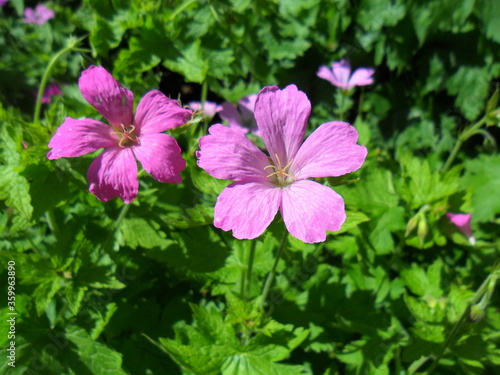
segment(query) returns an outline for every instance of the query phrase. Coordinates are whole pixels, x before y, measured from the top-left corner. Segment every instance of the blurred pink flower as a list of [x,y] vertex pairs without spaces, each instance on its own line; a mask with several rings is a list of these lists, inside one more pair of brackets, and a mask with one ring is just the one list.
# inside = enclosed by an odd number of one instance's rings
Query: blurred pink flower
[[0,7],[3,7],[8,1],[9,0],[0,0]]
[[344,58],[341,61],[333,63],[331,69],[326,66],[321,66],[317,72],[317,76],[328,81],[332,84],[346,91],[350,90],[355,86],[360,86],[369,85],[373,83],[372,75],[374,74],[374,68],[358,68],[351,76],[351,68],[349,63]]
[[197,112],[201,112],[203,117],[210,119],[212,119],[216,114],[222,110],[222,106],[214,102],[209,101],[205,101],[204,106],[201,102],[193,101],[194,102],[189,102],[188,105],[193,111]]
[[282,90],[275,86],[263,88],[258,95],[255,105],[255,118],[263,140],[269,152],[269,157],[253,144],[241,131],[219,124],[210,127],[208,135],[200,138],[200,149],[197,153],[198,165],[214,177],[235,181],[222,191],[215,206],[214,225],[226,231],[233,230],[233,236],[239,239],[252,239],[260,236],[273,220],[279,209],[288,231],[295,237],[307,243],[320,242],[326,240],[326,231],[338,231],[346,219],[343,198],[329,187],[307,179],[312,178],[343,175],[359,169],[364,162],[367,152],[366,148],[356,144],[358,135],[356,129],[347,123],[336,121],[322,124],[303,142],[311,105],[305,94],[292,85]]
[[[55,82],[54,82],[47,87],[44,92],[41,101],[43,103],[49,103],[51,100],[52,96],[57,95],[63,95],[63,93],[61,90],[59,85]],[[36,92],[35,95],[37,94]]]
[[227,121],[229,127],[239,130],[245,133],[251,132],[256,135],[260,135],[254,116],[254,110],[257,94],[252,94],[244,97],[239,101],[237,106],[229,102],[224,102],[222,105],[223,108],[219,115],[223,120]]
[[24,22],[26,23],[42,25],[50,19],[54,17],[54,11],[48,8],[42,4],[38,4],[35,9],[31,8],[26,8],[24,12]]
[[191,118],[192,111],[181,108],[178,102],[167,97],[158,90],[153,90],[145,94],[137,106],[135,116],[133,112],[134,98],[132,92],[126,89],[118,82],[103,67],[91,66],[82,73],[79,82],[79,87],[84,98],[99,111],[101,115],[109,121],[110,126],[100,121],[89,119],[75,119],[68,117],[58,129],[48,145],[51,149],[47,155],[50,160],[65,157],[77,157],[104,148],[103,152],[91,163],[87,174],[90,184],[89,190],[100,200],[107,201],[118,195],[126,204],[132,202],[138,194],[137,159],[141,162],[143,168],[158,181],[168,183],[178,183],[182,181],[180,174],[186,164],[181,155],[181,150],[174,138],[161,132],[182,125]]
[[471,224],[471,214],[457,213],[447,213],[446,215],[449,220],[466,236],[468,240],[471,245],[475,245],[475,240],[472,229]]

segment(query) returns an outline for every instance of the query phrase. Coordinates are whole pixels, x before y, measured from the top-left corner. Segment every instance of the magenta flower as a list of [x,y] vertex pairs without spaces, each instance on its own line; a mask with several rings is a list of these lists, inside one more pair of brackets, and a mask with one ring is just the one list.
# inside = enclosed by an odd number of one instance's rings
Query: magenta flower
[[468,240],[471,245],[475,245],[475,239],[473,235],[471,224],[471,214],[457,213],[447,213],[446,215],[449,220],[466,236]]
[[[60,86],[55,82],[51,84],[44,90],[44,92],[40,102],[45,103],[49,103],[51,100],[52,96],[57,95],[63,95],[63,93],[60,88]],[[35,95],[37,94],[36,92]]]
[[222,110],[222,106],[214,102],[208,101],[204,101],[204,105],[200,102],[192,101],[194,102],[189,102],[188,105],[193,111],[200,112],[202,113],[203,117],[210,119],[212,119],[216,114]]
[[326,230],[333,231],[339,230],[346,218],[343,199],[332,189],[308,178],[340,176],[359,169],[364,162],[367,152],[365,147],[357,145],[357,130],[347,123],[335,121],[322,124],[303,142],[311,107],[306,95],[291,84],[282,91],[277,87],[265,87],[259,92],[255,106],[255,118],[263,140],[269,152],[269,157],[258,148],[240,131],[218,124],[211,126],[208,135],[200,138],[200,149],[197,153],[198,165],[214,177],[234,181],[219,196],[215,206],[214,225],[226,231],[233,230],[233,236],[239,239],[252,239],[260,236],[272,221],[279,209],[288,231],[295,237],[309,244],[326,240]]
[[360,86],[369,85],[373,83],[372,75],[374,74],[374,68],[358,68],[351,76],[351,68],[349,63],[344,58],[339,62],[334,62],[331,69],[326,66],[321,66],[317,72],[317,76],[328,81],[332,84],[346,91],[350,90],[355,86]]
[[134,117],[133,110],[134,95],[113,78],[103,67],[91,66],[81,74],[79,85],[83,97],[109,121],[110,126],[93,119],[75,119],[68,117],[58,129],[48,145],[51,149],[47,155],[50,160],[65,157],[77,157],[104,148],[103,152],[91,163],[87,174],[90,184],[89,190],[100,200],[107,201],[118,195],[125,203],[129,203],[136,198],[138,191],[137,165],[136,158],[141,162],[143,168],[158,181],[168,183],[178,183],[182,181],[180,174],[186,164],[181,155],[181,151],[175,139],[161,132],[182,125],[190,119],[192,112],[179,106],[177,101],[168,98],[158,90],[153,90],[145,94],[138,105]]
[[254,110],[257,94],[252,94],[241,99],[238,103],[238,107],[228,101],[222,104],[223,110],[218,114],[223,120],[227,121],[229,127],[239,130],[245,133],[251,132],[260,137],[254,115]]
[[8,1],[9,0],[0,0],[0,7],[3,7]]
[[54,11],[48,8],[42,4],[38,4],[35,9],[31,8],[26,8],[24,12],[24,22],[26,23],[42,25],[50,19],[54,17]]

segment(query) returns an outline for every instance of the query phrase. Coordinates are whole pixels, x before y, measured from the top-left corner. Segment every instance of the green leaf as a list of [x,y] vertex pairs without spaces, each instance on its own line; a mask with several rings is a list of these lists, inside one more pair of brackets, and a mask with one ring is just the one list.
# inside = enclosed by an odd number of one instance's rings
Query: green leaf
[[163,64],[168,68],[183,75],[188,82],[193,82],[202,83],[206,78],[209,67],[209,61],[202,55],[201,48],[201,40],[198,39],[187,46],[183,46],[179,51],[181,55],[174,58],[168,58],[164,60]]
[[484,25],[487,37],[499,43],[500,43],[500,25],[498,21],[500,17],[500,5],[498,1],[494,0],[483,0],[476,3],[477,12],[482,21]]
[[160,248],[168,246],[172,242],[165,238],[164,234],[160,229],[160,225],[157,223],[151,220],[139,218],[125,218],[121,223],[117,231],[118,241],[121,245],[125,245],[135,249],[138,247],[150,248],[160,247]]
[[93,340],[89,334],[83,329],[74,325],[69,325],[66,329],[66,337],[76,346],[73,350],[77,353],[80,359],[88,368],[93,374],[100,375],[107,375],[111,374],[122,375],[128,374],[122,368],[122,355],[106,346]]

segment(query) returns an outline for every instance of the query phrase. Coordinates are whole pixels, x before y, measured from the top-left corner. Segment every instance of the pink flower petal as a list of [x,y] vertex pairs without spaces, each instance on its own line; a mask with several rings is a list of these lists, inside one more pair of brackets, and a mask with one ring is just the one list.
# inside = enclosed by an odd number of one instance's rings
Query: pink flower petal
[[240,131],[225,126],[221,124],[215,124],[209,128],[210,135],[204,136],[200,139],[200,149],[197,153],[198,160],[197,164],[212,176],[221,179],[237,181],[268,181],[267,174],[268,174],[264,168],[270,163],[266,155],[259,149]]
[[359,169],[365,160],[368,150],[364,147],[356,144],[358,136],[356,129],[347,123],[336,121],[323,124],[319,127],[308,137],[299,150],[290,168],[291,173],[297,178],[301,179],[317,177],[340,176]]
[[132,114],[134,98],[132,92],[126,89],[117,81],[103,67],[91,66],[82,73],[79,82],[79,87],[84,98],[102,114],[110,123],[113,127],[120,128],[121,124],[128,126],[132,124],[133,118]]
[[159,90],[152,90],[145,94],[138,105],[135,116],[135,121],[134,125],[137,126],[140,134],[145,134],[158,133],[170,129],[184,125],[192,116],[192,111],[188,109],[182,108],[176,100],[171,99],[166,96]]
[[332,71],[334,78],[334,85],[338,86],[339,87],[347,88],[348,87],[349,77],[351,73],[351,69],[350,65],[346,60],[342,59],[340,62],[336,62],[332,64]]
[[225,188],[219,196],[214,211],[214,225],[219,228],[226,231],[232,230],[234,238],[243,239],[253,239],[261,235],[273,220],[280,205],[282,190],[269,183],[253,182],[242,183],[236,182]]
[[359,68],[354,72],[349,80],[349,85],[350,87],[357,86],[355,85],[360,86],[369,85],[373,83],[373,79],[372,75],[374,74],[375,70],[372,68]]
[[471,244],[474,245],[475,241],[471,225],[471,218],[472,218],[471,214],[457,213],[447,213],[446,216],[453,224],[457,226],[460,231],[466,236]]
[[131,148],[126,148],[115,147],[105,149],[102,154],[93,161],[90,166],[87,175],[90,185],[89,191],[102,201],[108,201],[118,196],[127,204],[133,201],[137,197],[139,185],[137,175],[137,164]]
[[159,133],[142,135],[140,139],[140,145],[132,148],[135,155],[141,163],[143,168],[157,180],[161,182],[177,184],[183,182],[179,172],[185,169],[186,163],[181,154],[181,150],[175,139],[167,134]]
[[339,83],[338,82],[333,74],[332,70],[329,67],[325,66],[320,66],[319,70],[318,68],[317,76],[328,81],[333,85],[337,85]]
[[112,147],[117,145],[118,139],[111,134],[112,129],[107,125],[99,121],[91,119],[83,119],[79,120],[68,117],[58,129],[52,138],[48,146],[53,149],[46,154],[49,159],[57,159],[63,157],[76,157],[93,152],[101,148]]
[[227,121],[229,127],[236,129],[244,133],[248,133],[249,129],[243,126],[243,120],[241,115],[234,104],[229,102],[224,102],[222,105],[222,109],[219,113],[219,115],[223,120]]
[[[310,103],[305,94],[297,89],[296,85],[291,85],[282,90],[274,86],[263,88],[258,95],[255,107],[255,118],[262,137],[266,145],[268,151],[275,164],[286,165],[291,158],[294,158],[303,140],[311,107]],[[275,159],[278,154],[279,161]]]
[[335,231],[339,230],[346,218],[343,198],[330,188],[310,180],[301,180],[293,183],[283,190],[281,212],[283,219],[290,234],[306,243],[313,243],[325,241],[326,237],[326,231]]

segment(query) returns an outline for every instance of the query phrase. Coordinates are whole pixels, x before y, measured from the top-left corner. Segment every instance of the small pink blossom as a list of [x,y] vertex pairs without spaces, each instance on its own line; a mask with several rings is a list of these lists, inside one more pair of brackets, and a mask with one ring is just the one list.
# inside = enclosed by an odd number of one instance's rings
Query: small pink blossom
[[475,245],[475,240],[472,229],[471,224],[471,214],[457,213],[447,213],[446,215],[449,220],[466,236],[468,240],[471,245]]
[[311,109],[311,105],[305,94],[292,85],[282,90],[275,86],[263,88],[257,96],[254,114],[260,133],[269,153],[269,157],[257,147],[241,131],[219,124],[210,126],[209,135],[200,138],[200,149],[197,153],[198,165],[214,177],[235,181],[222,191],[215,206],[214,225],[226,231],[233,230],[233,236],[239,239],[252,239],[260,236],[273,220],[279,210],[289,233],[308,244],[326,240],[326,231],[338,231],[346,219],[343,198],[330,188],[307,178],[314,178],[343,175],[359,169],[365,160],[367,152],[366,148],[356,144],[358,135],[356,129],[347,123],[336,121],[322,124],[303,142]]
[[227,121],[229,127],[242,131],[244,133],[251,132],[258,136],[259,134],[254,115],[254,111],[257,94],[253,94],[243,98],[238,102],[238,106],[236,106],[232,103],[226,102],[222,104],[223,110],[218,114],[223,120]]
[[363,86],[372,84],[373,80],[372,76],[374,73],[374,68],[358,68],[351,76],[351,68],[349,62],[343,58],[341,61],[333,63],[331,69],[326,66],[321,66],[317,72],[317,76],[328,81],[332,84],[346,91],[350,90],[355,86]]
[[54,17],[55,14],[54,11],[48,8],[42,4],[38,4],[35,9],[31,8],[26,8],[24,12],[24,22],[26,23],[42,25],[50,19]]
[[[52,96],[57,95],[63,95],[63,93],[60,88],[60,86],[55,82],[51,84],[44,90],[44,92],[40,102],[45,103],[49,103],[51,100]],[[37,94],[36,92],[35,95]]]
[[3,7],[8,1],[9,0],[0,0],[0,7]]
[[107,201],[118,196],[126,203],[133,201],[138,194],[137,159],[141,162],[143,168],[157,180],[161,182],[178,184],[182,181],[180,174],[187,164],[181,155],[181,150],[175,139],[169,135],[162,133],[166,130],[180,126],[190,119],[192,112],[187,109],[181,108],[178,102],[167,97],[157,89],[147,92],[137,106],[135,116],[133,112],[134,98],[132,92],[126,89],[118,82],[102,67],[92,66],[83,71],[79,81],[80,91],[85,99],[99,111],[101,115],[109,121],[110,126],[100,121],[89,119],[75,119],[68,117],[58,129],[48,145],[51,149],[47,155],[50,160],[65,157],[77,157],[104,148],[103,152],[91,163],[87,174],[90,184],[89,190],[100,200]]
[[194,102],[189,102],[188,105],[193,111],[202,113],[203,117],[207,118],[211,120],[216,114],[222,110],[222,106],[214,102],[208,101],[204,101],[204,105],[200,102],[192,101]]

